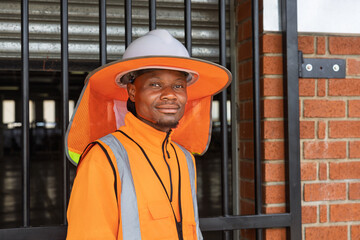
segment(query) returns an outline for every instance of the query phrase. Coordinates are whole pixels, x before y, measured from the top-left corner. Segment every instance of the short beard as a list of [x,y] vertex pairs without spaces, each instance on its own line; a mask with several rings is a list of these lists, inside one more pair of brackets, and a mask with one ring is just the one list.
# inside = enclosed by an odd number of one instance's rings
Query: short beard
[[168,129],[172,129],[177,127],[179,123],[179,121],[175,122],[164,122],[160,120],[156,122],[151,122],[145,119],[138,115],[136,117],[150,126],[161,131],[163,130],[160,130],[165,128]]
[[172,129],[177,127],[179,125],[179,121],[173,123],[163,122],[160,121],[156,123],[156,127],[157,126],[161,128],[168,128]]

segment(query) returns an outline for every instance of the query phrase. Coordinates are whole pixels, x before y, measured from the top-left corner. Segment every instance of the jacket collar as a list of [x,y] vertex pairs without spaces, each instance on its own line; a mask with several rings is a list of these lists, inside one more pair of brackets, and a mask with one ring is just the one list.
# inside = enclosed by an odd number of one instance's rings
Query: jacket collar
[[[125,119],[126,132],[130,133],[130,136],[137,142],[141,145],[145,143],[147,147],[155,147],[156,149],[160,147],[161,148],[164,141],[168,133],[160,131],[147,124],[136,117],[130,112],[126,114]],[[172,130],[168,138],[168,142],[171,142],[171,140]]]

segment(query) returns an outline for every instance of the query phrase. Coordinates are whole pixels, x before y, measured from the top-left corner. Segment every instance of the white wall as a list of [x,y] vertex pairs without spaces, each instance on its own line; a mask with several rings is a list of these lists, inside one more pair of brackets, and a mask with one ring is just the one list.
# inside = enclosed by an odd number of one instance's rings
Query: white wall
[[[360,0],[298,0],[298,31],[301,32],[326,33],[337,33],[356,34],[360,34]],[[264,31],[280,31],[280,20],[279,16],[280,0],[264,0]]]

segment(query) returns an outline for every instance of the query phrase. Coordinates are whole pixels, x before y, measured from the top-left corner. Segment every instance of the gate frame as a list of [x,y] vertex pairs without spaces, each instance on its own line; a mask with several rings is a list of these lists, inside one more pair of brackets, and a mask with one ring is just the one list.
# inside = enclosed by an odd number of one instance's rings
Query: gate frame
[[[285,129],[286,133],[286,154],[288,181],[288,198],[289,212],[280,214],[262,214],[262,191],[260,146],[261,142],[260,131],[260,78],[259,35],[259,0],[252,0],[253,45],[254,107],[254,121],[255,176],[258,176],[255,180],[255,215],[229,216],[228,196],[229,190],[227,177],[228,155],[227,144],[226,99],[227,101],[226,90],[222,93],[221,100],[222,137],[223,141],[222,162],[223,217],[200,218],[200,226],[203,231],[225,231],[225,239],[230,238],[227,231],[253,228],[257,229],[257,239],[262,239],[262,228],[288,228],[290,240],[301,240],[301,189],[300,166],[299,118],[298,65],[297,0],[281,0],[281,10],[284,44],[284,76],[287,92]],[[27,132],[29,125],[28,120],[29,108],[28,104],[29,96],[28,89],[29,79],[28,0],[22,0],[22,57],[23,108],[23,133],[22,137],[23,149],[23,228],[0,229],[0,239],[55,239],[65,239],[66,233],[66,211],[69,192],[69,170],[67,158],[63,158],[64,211],[64,224],[60,226],[46,227],[29,227],[29,138]],[[67,0],[61,0],[62,31],[61,35],[62,51],[62,71],[68,71],[68,62]],[[220,19],[219,23],[220,37],[220,61],[222,65],[226,66],[225,0],[219,0]],[[104,17],[106,13],[105,0],[99,0],[100,8],[100,34],[101,57],[100,61],[103,65],[106,61],[106,30]],[[62,125],[63,139],[68,120],[68,105],[67,101],[68,95],[68,86],[63,86],[62,93],[63,110]],[[190,1],[186,1],[186,20],[185,29],[188,37],[191,30],[191,21],[189,12]],[[151,0],[150,19],[150,29],[155,28],[155,1]],[[132,38],[127,34],[131,33],[131,18],[125,26],[127,43]],[[63,85],[68,85],[68,74],[62,74]],[[236,96],[236,84],[232,84],[232,101]],[[232,120],[236,119],[234,103],[232,109]],[[126,0],[126,7],[131,6],[131,0]],[[191,41],[187,37],[187,46],[191,46]],[[235,139],[237,135],[233,135],[231,139]],[[237,174],[235,170],[232,174]],[[235,146],[233,151],[237,150]]]

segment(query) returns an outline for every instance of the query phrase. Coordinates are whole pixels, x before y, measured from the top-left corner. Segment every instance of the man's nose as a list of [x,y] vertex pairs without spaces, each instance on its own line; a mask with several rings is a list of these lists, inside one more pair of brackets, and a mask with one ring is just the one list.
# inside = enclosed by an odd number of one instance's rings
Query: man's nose
[[161,94],[161,98],[164,99],[176,99],[177,97],[173,88],[171,87],[173,86],[166,86],[168,87],[164,87]]

